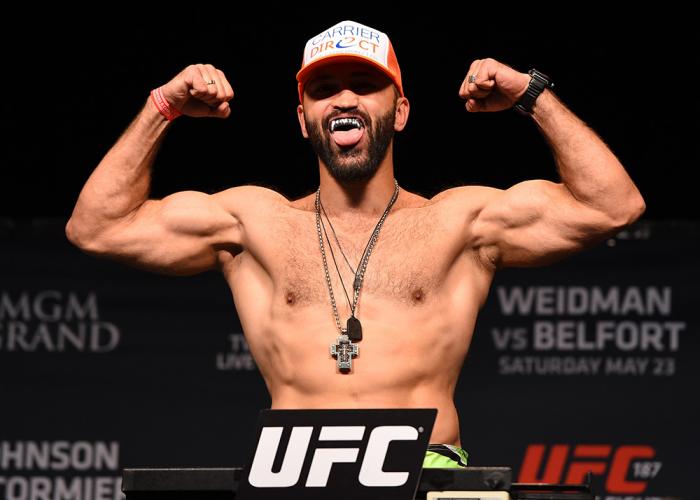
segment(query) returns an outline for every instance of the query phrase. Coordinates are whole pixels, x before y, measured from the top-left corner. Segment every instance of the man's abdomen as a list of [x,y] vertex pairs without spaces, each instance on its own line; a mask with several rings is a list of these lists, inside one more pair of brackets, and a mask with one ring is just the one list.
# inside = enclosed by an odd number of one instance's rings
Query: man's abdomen
[[[438,408],[438,415],[429,442],[455,445],[460,446],[459,431],[459,421],[453,400],[452,391],[448,388],[428,385],[414,384],[410,387],[404,384],[384,385],[358,382],[361,387],[349,389],[347,384],[339,384],[329,381],[328,390],[320,391],[314,394],[302,393],[290,387],[272,394],[272,409],[335,409],[368,408],[372,409],[391,408]],[[345,385],[342,390],[337,385]]]

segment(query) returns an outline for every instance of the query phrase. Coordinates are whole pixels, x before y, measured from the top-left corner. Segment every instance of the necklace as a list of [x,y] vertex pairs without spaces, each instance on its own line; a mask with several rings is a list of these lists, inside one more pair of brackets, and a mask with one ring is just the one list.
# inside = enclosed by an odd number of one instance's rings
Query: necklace
[[[348,304],[351,310],[351,318],[349,318],[349,324],[352,328],[348,329],[350,338],[355,341],[361,340],[362,335],[361,326],[355,316],[355,308],[353,304],[350,300],[340,271],[335,257],[335,253],[332,245],[322,217],[321,218],[321,226],[335,267]],[[353,281],[353,290],[359,288],[359,277],[356,270],[352,268],[343,250],[328,214],[326,213],[322,203],[318,203],[330,227],[339,250],[351,272],[356,277]],[[361,262],[368,250],[371,239],[369,239],[367,243],[359,262]]]
[[[325,210],[321,202],[320,206],[323,213],[328,223],[332,233],[335,241],[345,261],[353,275],[356,275],[356,270],[352,268],[352,267],[343,251],[336,233],[328,215]],[[327,241],[329,240],[328,235],[323,224],[323,220],[321,221],[325,236]],[[363,257],[366,252],[369,241],[365,248],[362,255]],[[332,249],[329,241],[329,248],[332,253]],[[331,255],[333,256],[333,252]],[[362,260],[362,256],[360,260]]]
[[360,321],[355,317],[355,312],[368,261],[383,224],[398,195],[399,189],[398,183],[394,178],[394,192],[384,212],[377,223],[371,235],[356,271],[353,286],[353,299],[351,306],[351,315],[346,324],[346,328],[342,328],[330,277],[323,239],[320,196],[320,185],[316,193],[315,207],[316,215],[316,224],[325,275],[336,325],[340,333],[336,343],[330,345],[330,354],[337,359],[337,368],[342,371],[348,371],[352,369],[352,359],[359,355],[359,346],[352,343],[362,339],[362,330]]

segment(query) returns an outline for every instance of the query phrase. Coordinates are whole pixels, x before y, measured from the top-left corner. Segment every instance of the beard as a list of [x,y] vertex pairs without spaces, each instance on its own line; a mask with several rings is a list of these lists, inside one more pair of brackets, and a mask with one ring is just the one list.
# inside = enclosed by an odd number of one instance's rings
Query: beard
[[312,123],[305,119],[310,142],[315,152],[325,165],[332,176],[340,182],[355,182],[368,180],[374,176],[386,154],[389,145],[394,135],[394,119],[396,108],[395,103],[391,110],[377,119],[375,124],[366,113],[357,110],[353,113],[363,118],[369,143],[367,149],[363,149],[358,145],[348,148],[338,148],[332,141],[329,126],[331,120],[344,112],[339,111],[331,115],[324,120],[322,129],[317,123]]

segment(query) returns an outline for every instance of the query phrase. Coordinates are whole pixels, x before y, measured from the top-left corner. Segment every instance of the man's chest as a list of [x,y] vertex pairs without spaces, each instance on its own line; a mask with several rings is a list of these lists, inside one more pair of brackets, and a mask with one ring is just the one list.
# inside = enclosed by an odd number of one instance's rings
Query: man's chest
[[325,218],[319,229],[314,218],[293,219],[276,228],[276,258],[270,267],[272,280],[280,300],[291,306],[306,306],[320,303],[327,304],[331,290],[339,306],[353,301],[353,286],[356,276],[361,276],[360,295],[366,294],[416,306],[429,303],[444,284],[451,269],[463,251],[462,236],[444,226],[440,220],[424,214],[401,214],[393,219],[389,218],[381,229],[373,245],[370,240],[375,227],[334,223],[332,228]]

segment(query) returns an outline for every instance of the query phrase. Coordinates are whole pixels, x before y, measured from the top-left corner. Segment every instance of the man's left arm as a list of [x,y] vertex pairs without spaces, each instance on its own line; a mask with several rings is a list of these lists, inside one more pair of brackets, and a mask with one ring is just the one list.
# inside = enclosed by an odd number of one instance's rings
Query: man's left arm
[[[642,196],[618,159],[598,135],[568,109],[550,90],[546,89],[536,100],[532,109],[532,117],[551,147],[561,179],[560,183],[538,180],[522,182],[506,190],[488,189],[481,191],[479,209],[470,226],[470,239],[488,261],[496,266],[524,266],[548,263],[586,247],[614,234],[640,217],[646,208]],[[473,62],[460,91],[469,112],[498,111],[511,108],[520,98],[528,87],[531,77],[491,58]]]

